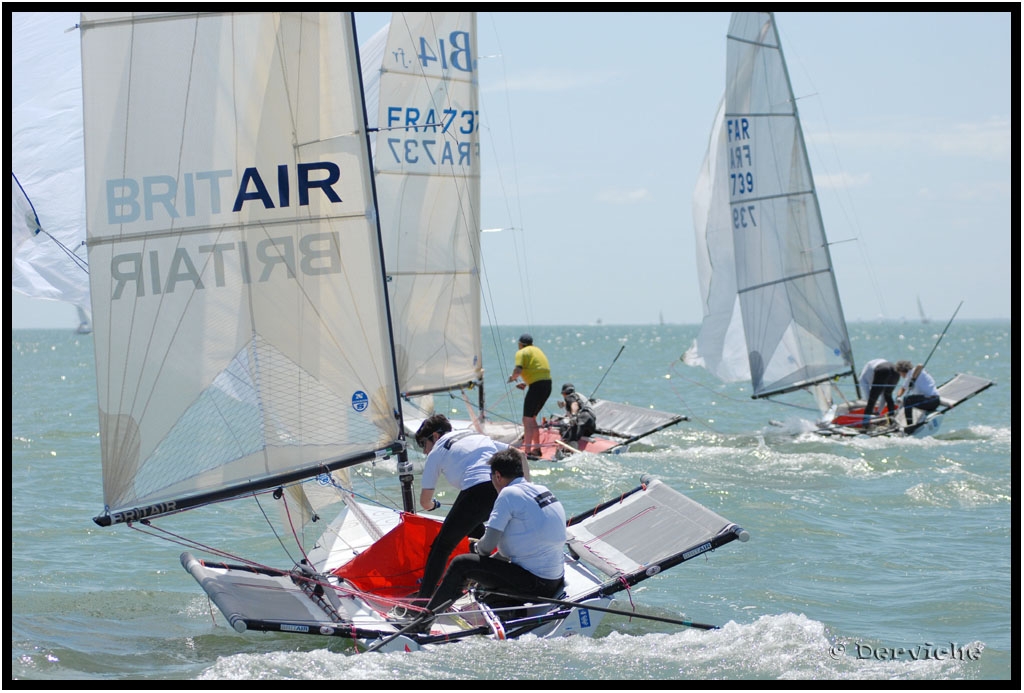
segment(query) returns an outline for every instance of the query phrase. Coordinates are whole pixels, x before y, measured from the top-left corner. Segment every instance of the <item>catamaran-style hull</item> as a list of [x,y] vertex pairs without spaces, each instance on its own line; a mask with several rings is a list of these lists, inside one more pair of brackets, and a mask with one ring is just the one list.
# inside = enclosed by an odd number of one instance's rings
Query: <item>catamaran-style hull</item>
[[582,438],[571,446],[562,441],[558,426],[561,418],[542,422],[539,432],[540,436],[541,459],[552,460],[581,452],[596,453],[619,453],[628,451],[630,444],[687,420],[686,416],[679,415],[607,400],[591,399],[590,403],[597,419],[597,434]]
[[[846,437],[861,436],[873,437],[878,436],[901,435],[923,437],[934,435],[939,431],[945,414],[954,408],[994,385],[993,381],[971,375],[958,373],[937,388],[940,398],[939,407],[934,411],[913,409],[913,425],[907,426],[903,410],[897,412],[894,422],[889,423],[884,420],[888,413],[888,408],[884,406],[872,426],[864,426],[864,401],[858,401],[838,408],[831,419],[821,422],[815,432],[821,435]],[[879,418],[883,421],[882,425],[878,425]]]
[[[539,426],[539,441],[540,455],[530,457],[551,461],[582,452],[598,454],[627,452],[630,444],[687,420],[686,416],[600,399],[592,399],[591,403],[598,422],[597,432],[593,435],[584,437],[572,445],[563,442],[558,425],[561,421],[561,416],[551,420],[544,419]],[[456,419],[450,421],[455,430],[472,428],[494,439],[512,445],[522,445],[522,426],[507,422]],[[405,422],[409,436],[414,435],[422,419],[406,419]]]
[[[500,639],[513,638],[529,633],[538,637],[593,636],[615,594],[680,563],[737,539],[748,540],[746,531],[657,480],[645,477],[641,486],[568,520],[564,591],[556,600],[528,599],[517,614],[478,600],[471,591],[435,619],[428,633],[404,632],[416,615],[407,598],[416,592],[415,577],[421,574],[429,542],[417,537],[417,528],[436,529],[441,523],[435,518],[414,515],[351,501],[324,533],[304,563],[289,571],[200,560],[187,551],[180,556],[183,567],[193,576],[236,631],[256,630],[349,638],[366,648],[407,650],[479,635]],[[370,568],[363,571],[360,560]]]

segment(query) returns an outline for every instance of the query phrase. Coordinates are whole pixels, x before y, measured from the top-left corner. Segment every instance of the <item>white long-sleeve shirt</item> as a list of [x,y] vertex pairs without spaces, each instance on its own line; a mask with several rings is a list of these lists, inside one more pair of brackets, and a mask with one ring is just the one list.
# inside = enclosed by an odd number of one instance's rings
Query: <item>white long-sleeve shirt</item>
[[874,372],[877,366],[886,362],[886,359],[879,358],[871,360],[864,365],[859,377],[859,383],[862,396],[866,398],[869,394],[874,377]]
[[906,389],[905,396],[916,395],[927,397],[940,396],[933,377],[922,369],[911,387],[910,380],[914,374],[912,370],[908,375],[905,384]]

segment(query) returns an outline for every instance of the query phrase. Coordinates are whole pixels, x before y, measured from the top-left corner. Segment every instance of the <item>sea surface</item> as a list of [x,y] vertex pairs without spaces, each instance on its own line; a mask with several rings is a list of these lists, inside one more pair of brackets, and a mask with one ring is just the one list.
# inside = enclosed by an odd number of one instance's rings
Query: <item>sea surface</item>
[[[746,529],[751,535],[638,584],[615,605],[623,610],[722,626],[716,630],[688,629],[637,617],[608,615],[595,638],[464,641],[407,654],[359,654],[344,641],[311,636],[234,632],[179,562],[180,545],[126,526],[100,528],[91,520],[103,510],[92,337],[67,330],[16,330],[11,333],[7,516],[9,596],[5,603],[13,680],[261,680],[343,679],[349,682],[421,680],[441,685],[456,679],[558,679],[591,689],[595,680],[742,680],[771,679],[1019,680],[1019,603],[1011,595],[1011,582],[1019,584],[1019,540],[1012,540],[1013,446],[1012,322],[961,320],[952,324],[926,367],[940,383],[957,371],[992,379],[998,384],[952,411],[935,437],[828,439],[807,432],[812,412],[749,398],[749,384],[726,384],[678,360],[698,332],[692,325],[535,327],[529,331],[551,360],[556,389],[567,380],[587,394],[685,415],[691,420],[652,436],[622,455],[579,455],[558,463],[534,463],[535,479],[551,488],[572,515],[636,486],[642,473],[651,473]],[[172,530],[212,545],[270,554],[278,544],[249,500],[199,509],[174,519]],[[882,322],[850,325],[857,363],[876,357],[925,361],[944,327],[942,323]],[[523,394],[504,385],[522,325],[484,330],[487,398],[499,415],[518,420]],[[395,499],[400,498],[393,468],[386,462],[355,475]],[[281,552],[273,565],[290,566]],[[552,398],[544,412],[557,412]]]

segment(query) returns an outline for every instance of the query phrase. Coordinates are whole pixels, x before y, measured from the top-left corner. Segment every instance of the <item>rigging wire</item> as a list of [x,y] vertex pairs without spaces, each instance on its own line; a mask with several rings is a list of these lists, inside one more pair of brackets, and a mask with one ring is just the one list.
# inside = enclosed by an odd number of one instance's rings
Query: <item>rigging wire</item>
[[[834,198],[843,216],[854,231],[858,249],[883,317],[888,315],[884,299],[884,293],[881,289],[865,247],[862,229],[848,186],[824,186],[834,193]],[[788,49],[786,56],[788,65],[792,66],[795,57],[804,78],[811,86],[812,92],[804,96],[794,97],[797,101],[813,97],[825,127],[826,138],[831,148],[840,172],[844,170],[837,145],[820,94],[810,74],[799,55]],[[812,141],[804,137],[805,145],[814,150],[816,159],[825,169],[826,159]],[[793,45],[787,36],[785,43],[788,47]],[[837,178],[837,176],[825,173],[823,177]],[[838,191],[839,187],[846,193],[844,198]],[[782,32],[776,23],[775,27],[780,36]],[[820,186],[814,185],[820,192]],[[833,246],[836,241],[828,243]]]
[[[517,173],[518,169],[514,131],[512,127],[512,111],[509,97],[508,80],[505,61],[498,28],[493,14],[488,12],[498,50],[496,57],[499,61],[502,71],[501,84],[505,87],[501,90],[505,98],[505,111],[509,129],[508,135],[512,160],[512,168],[513,186],[515,190],[514,196],[518,209],[517,217],[521,220],[517,230],[521,232],[525,226],[521,202],[521,197]],[[532,307],[533,303],[530,291],[531,283],[527,280],[528,265],[524,261],[526,249],[522,248],[522,255],[519,250],[519,243],[526,240],[518,235],[514,235],[516,264],[519,275],[521,294],[524,298],[524,304],[528,326],[533,324]],[[500,167],[495,165],[501,189],[505,189]],[[497,148],[493,146],[493,131],[488,127],[487,129],[492,142],[492,151],[496,158]],[[508,195],[502,195],[508,208]],[[512,211],[508,210],[509,219],[513,218]]]

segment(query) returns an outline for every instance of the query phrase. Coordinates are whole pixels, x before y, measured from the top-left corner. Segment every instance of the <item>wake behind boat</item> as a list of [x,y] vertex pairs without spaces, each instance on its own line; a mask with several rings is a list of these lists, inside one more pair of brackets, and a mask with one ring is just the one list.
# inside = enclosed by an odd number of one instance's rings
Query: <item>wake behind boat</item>
[[899,416],[887,423],[884,409],[879,420],[866,420],[863,414],[867,392],[862,394],[797,108],[773,13],[733,13],[728,32],[726,91],[713,126],[708,150],[694,193],[694,216],[704,317],[698,337],[682,359],[689,365],[702,366],[726,382],[750,381],[753,399],[775,399],[798,390],[812,395],[819,434],[828,435],[934,434],[946,412],[994,384],[982,378],[959,373],[939,388],[941,405],[935,412],[916,412],[914,428],[904,428]]
[[[593,634],[615,594],[748,534],[742,528],[654,479],[577,515],[566,523],[565,593],[552,601],[524,594],[509,613],[506,596],[469,593],[437,617],[428,633],[415,633],[409,602],[440,521],[412,513],[414,476],[404,433],[400,346],[396,346],[353,16],[349,13],[86,13],[81,18],[88,246],[90,273],[105,508],[94,520],[100,527],[123,524],[157,534],[155,520],[225,502],[255,502],[254,520],[265,520],[290,558],[284,569],[175,534],[169,540],[191,547],[180,560],[234,628],[343,637],[371,650],[406,649],[474,636]],[[430,72],[476,65],[464,24],[439,35],[440,16],[412,15],[405,55]],[[375,504],[356,495],[349,482],[352,467],[393,462],[402,507]],[[317,523],[341,503],[340,514],[321,531]],[[229,524],[221,527],[225,543],[241,529]]]

